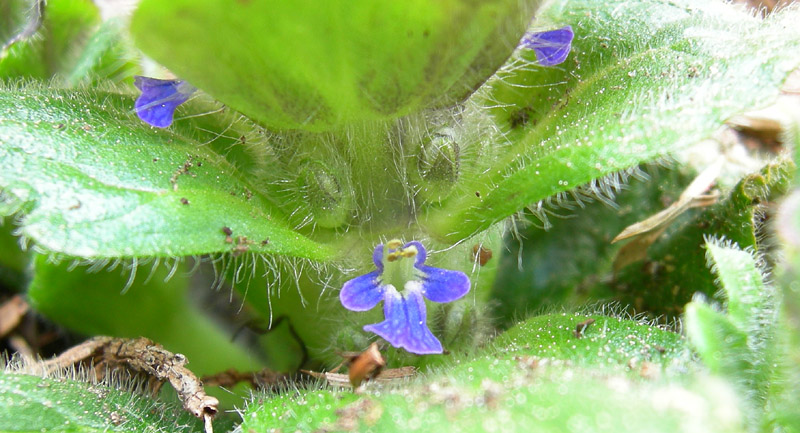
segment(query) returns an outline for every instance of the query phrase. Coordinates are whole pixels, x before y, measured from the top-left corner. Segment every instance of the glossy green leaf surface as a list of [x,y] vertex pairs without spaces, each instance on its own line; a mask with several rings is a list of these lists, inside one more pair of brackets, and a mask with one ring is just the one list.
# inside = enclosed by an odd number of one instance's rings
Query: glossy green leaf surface
[[[613,3],[591,0],[554,2],[542,11],[538,23],[571,24],[577,36],[568,60],[557,68],[542,69],[518,60],[490,82],[485,104],[494,107],[494,116],[509,140],[508,148],[482,174],[462,183],[460,192],[425,216],[424,222],[432,233],[451,240],[462,239],[533,203],[570,190],[612,173],[667,155],[709,137],[730,115],[771,102],[788,73],[800,64],[796,54],[800,48],[800,10],[790,7],[763,20],[719,2],[637,0]],[[519,55],[530,61],[532,53],[524,52]]]
[[74,380],[49,378],[0,371],[0,432],[29,433],[46,431],[75,432],[187,432],[202,430],[202,423],[178,407],[161,403],[147,397],[103,385],[92,385]]
[[392,118],[434,105],[448,105],[465,98],[484,81],[507,59],[522,36],[540,1],[496,0],[476,2],[463,0],[434,1],[420,0],[397,2],[389,0],[278,1],[184,0],[166,2],[144,0],[135,15],[132,29],[138,43],[145,52],[180,76],[227,104],[272,128],[323,130],[345,123]]
[[[241,244],[241,249],[254,252],[294,256],[323,260],[330,256],[330,250],[292,231],[280,211],[238,174],[234,166],[196,141],[173,132],[152,129],[141,122],[130,112],[134,100],[129,96],[106,92],[79,93],[39,88],[34,86],[0,88],[0,190],[15,210],[22,210],[21,234],[36,241],[42,250],[89,258],[147,256],[177,256],[229,252]],[[246,240],[227,241],[222,227],[229,227],[235,237],[244,236]]]
[[[653,378],[669,374],[672,367],[684,368],[680,336],[628,320],[596,316],[597,322],[586,328],[584,337],[576,338],[572,333],[576,325],[589,317],[577,315],[550,315],[531,319],[501,336],[489,350],[470,359],[454,359],[435,371],[397,387],[368,385],[359,393],[322,388],[268,395],[253,402],[245,413],[241,429],[261,431],[273,428],[284,429],[344,431],[385,431],[390,432],[433,431],[478,432],[486,431],[599,432],[637,431],[683,431],[691,425],[707,431],[741,431],[741,417],[735,405],[736,398],[724,384],[700,376],[695,385],[681,389]],[[695,411],[676,403],[682,398],[689,398],[704,409]],[[729,411],[725,417],[710,416],[723,408]]]

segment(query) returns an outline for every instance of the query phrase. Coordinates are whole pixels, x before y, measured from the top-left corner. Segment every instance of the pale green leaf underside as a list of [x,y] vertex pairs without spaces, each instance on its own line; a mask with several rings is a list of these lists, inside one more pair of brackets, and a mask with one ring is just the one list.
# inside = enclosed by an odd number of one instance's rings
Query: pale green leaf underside
[[[262,367],[256,359],[239,345],[231,340],[230,332],[222,329],[201,309],[192,303],[192,295],[188,290],[190,278],[188,266],[180,266],[172,277],[170,267],[162,265],[155,268],[143,264],[138,271],[129,271],[104,269],[92,273],[87,266],[72,266],[68,263],[52,264],[45,256],[36,255],[33,261],[33,277],[28,287],[27,298],[37,313],[70,330],[85,335],[99,335],[127,338],[145,337],[157,342],[168,350],[185,355],[191,362],[191,370],[199,375],[212,374],[231,368],[254,371]],[[214,348],[214,354],[209,354],[209,348]]]
[[45,89],[32,85],[0,90],[0,188],[9,208],[22,213],[21,234],[34,240],[45,251],[92,258],[131,256],[176,256],[228,252],[235,246],[226,242],[222,227],[230,227],[235,236],[247,236],[249,251],[324,260],[331,254],[328,249],[294,232],[287,224],[281,212],[246,183],[230,164],[198,143],[167,130],[156,130],[145,125],[132,114],[133,97],[106,92],[74,92]]
[[378,0],[278,1],[193,0],[154,1],[144,0],[133,18],[132,31],[141,49],[180,76],[227,104],[269,127],[281,129],[327,130],[345,123],[392,118],[434,105],[451,104],[463,100],[508,58],[541,0],[486,0],[480,1]]
[[[424,219],[435,234],[455,241],[476,232],[526,206],[613,173],[667,155],[709,137],[730,115],[771,102],[788,73],[800,64],[800,26],[800,10],[790,7],[762,21],[721,2],[705,2],[641,0],[612,3],[598,0],[573,0],[553,3],[541,13],[539,20],[572,26],[576,35],[571,56],[560,67],[516,69],[500,73],[490,86],[487,103],[511,141],[504,154],[485,174],[465,181],[461,192]],[[527,58],[532,58],[530,51],[523,54]]]

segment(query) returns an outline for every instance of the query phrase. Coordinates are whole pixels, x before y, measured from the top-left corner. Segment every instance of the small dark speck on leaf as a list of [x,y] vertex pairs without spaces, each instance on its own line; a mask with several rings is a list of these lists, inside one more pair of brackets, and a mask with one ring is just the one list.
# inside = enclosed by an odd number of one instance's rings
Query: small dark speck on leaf
[[[235,240],[235,245],[233,248],[233,255],[235,258],[249,250],[249,245],[255,243],[250,240],[245,236],[237,236]],[[228,242],[228,238],[231,236],[226,237],[226,242]]]
[[66,126],[65,125],[64,123],[59,123],[55,125],[53,125],[54,130],[55,129],[62,129]]
[[152,162],[153,161],[154,162],[158,162],[159,160],[159,158],[153,158]]
[[225,226],[223,228],[222,226],[222,231],[225,235],[225,239],[224,241],[229,244],[233,243],[233,239],[232,236],[233,232],[229,227]]
[[493,253],[491,249],[485,247],[479,244],[473,245],[473,257],[478,260],[479,265],[484,267],[493,256]]
[[189,205],[190,204],[189,200],[184,197],[183,196],[180,200],[181,204],[185,205]]
[[587,327],[594,323],[595,323],[595,319],[590,318],[578,324],[577,324],[576,328],[573,332],[573,334],[576,338],[580,338],[584,335],[583,334]]
[[268,238],[263,240],[262,239],[261,244],[263,246],[265,246],[269,244],[270,240]]
[[112,411],[109,416],[111,423],[116,426],[118,426],[124,422],[125,418],[115,411]]
[[511,114],[509,120],[512,128],[517,128],[526,125],[530,120],[530,112],[528,108],[523,108]]
[[479,198],[481,197],[481,193],[479,191],[475,191],[475,196]]

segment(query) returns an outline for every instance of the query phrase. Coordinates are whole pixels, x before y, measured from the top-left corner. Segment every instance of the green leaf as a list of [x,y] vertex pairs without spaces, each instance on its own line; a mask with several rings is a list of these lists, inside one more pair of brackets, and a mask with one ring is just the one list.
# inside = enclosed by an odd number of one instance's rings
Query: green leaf
[[[6,56],[0,58],[0,79],[17,77],[34,78],[45,80],[55,76],[66,76],[75,68],[78,53],[99,23],[99,12],[90,0],[50,0],[46,2],[42,25],[36,36],[24,41],[18,42],[10,48]],[[18,25],[17,32],[25,25]],[[26,12],[30,4],[25,4]]]
[[[742,431],[741,415],[737,406],[737,398],[725,383],[700,376],[671,383],[655,380],[642,380],[641,376],[672,374],[670,367],[685,368],[680,336],[632,321],[596,316],[598,321],[586,329],[584,338],[576,339],[571,333],[576,323],[585,320],[587,316],[569,315],[551,315],[530,320],[502,336],[487,351],[471,359],[452,358],[441,367],[410,382],[393,387],[380,387],[368,384],[358,393],[317,388],[261,396],[249,406],[243,416],[242,431],[288,430],[371,431],[399,432],[420,431],[526,431],[549,432],[687,431],[696,428],[700,431]],[[655,348],[660,344],[667,345],[662,355]]]
[[[495,341],[496,346],[502,348],[503,353],[519,353],[575,362],[578,365],[628,368],[631,362],[635,364],[644,361],[668,365],[685,357],[684,341],[680,334],[631,320],[600,315],[588,315],[563,313],[559,315],[544,315],[531,318],[509,329],[498,337]],[[575,335],[579,324],[587,324],[588,319],[593,321],[581,329],[579,338]]]
[[[28,86],[0,88],[0,189],[8,202],[5,207],[22,212],[21,235],[34,240],[42,250],[89,258],[147,256],[176,256],[228,252],[238,247],[252,252],[294,256],[324,261],[332,256],[331,250],[300,235],[289,227],[282,212],[255,188],[225,159],[200,143],[177,133],[181,129],[157,130],[146,126],[131,113],[134,98],[105,91],[72,92]],[[227,244],[222,227],[231,227],[234,237],[247,237]]]
[[146,396],[98,384],[94,385],[63,378],[44,378],[37,376],[0,371],[0,432],[25,432],[58,431],[81,432],[189,432],[202,431],[202,423],[177,406],[160,403]]
[[703,302],[691,302],[686,307],[684,324],[689,341],[712,372],[731,377],[740,378],[747,376],[748,372],[752,367],[750,360],[751,354],[747,345],[747,335],[739,329],[723,314],[715,310]]
[[44,255],[37,255],[34,261],[34,276],[28,289],[28,297],[34,309],[51,320],[73,331],[92,336],[101,335],[129,338],[146,337],[162,345],[168,350],[186,355],[194,372],[200,375],[213,374],[235,367],[244,371],[261,369],[261,364],[242,348],[232,343],[230,332],[219,327],[194,304],[188,291],[189,278],[186,266],[142,265],[137,269],[124,264],[116,268],[103,269],[100,263],[93,268],[89,266],[72,266],[68,263],[52,264]]
[[789,72],[799,65],[800,27],[794,25],[800,17],[798,8],[787,8],[763,20],[721,2],[640,0],[632,1],[574,0],[551,3],[538,18],[543,21],[571,25],[576,35],[572,54],[561,67],[544,69],[525,64],[533,55],[528,51],[488,83],[488,94],[473,97],[494,108],[494,116],[510,143],[485,171],[464,181],[442,208],[430,211],[422,220],[432,234],[453,241],[467,237],[531,204],[586,185],[602,177],[678,151],[711,136],[730,115],[765,104],[777,96],[779,87]]
[[710,241],[706,245],[708,255],[727,298],[727,315],[732,324],[753,337],[759,336],[763,337],[765,327],[771,327],[775,319],[774,293],[765,286],[762,274],[751,253],[718,242]]
[[540,0],[497,0],[477,2],[462,0],[437,1],[417,0],[403,2],[366,0],[302,1],[283,1],[185,0],[165,2],[144,0],[133,18],[132,31],[139,45],[145,52],[180,76],[225,103],[269,127],[325,130],[346,123],[392,118],[435,105],[448,105],[464,99],[505,61],[522,36]]
[[131,77],[140,70],[136,63],[137,57],[133,54],[134,50],[131,43],[126,36],[126,23],[119,19],[111,19],[102,22],[85,44],[79,57],[69,72],[66,81],[70,86],[91,81],[98,82],[104,79],[118,82]]
[[765,419],[764,409],[771,407],[766,402],[775,378],[776,368],[781,359],[777,355],[775,343],[776,297],[772,289],[763,283],[763,277],[752,254],[733,245],[717,241],[708,241],[706,245],[710,262],[728,298],[728,314],[722,314],[701,301],[695,301],[686,306],[685,327],[689,340],[710,370],[731,380],[743,395],[753,424]]
[[17,227],[13,222],[13,218],[4,218],[0,220],[0,287],[9,288],[13,292],[23,290],[27,279],[27,269],[30,259],[30,253],[23,251],[19,244],[19,238],[13,234]]

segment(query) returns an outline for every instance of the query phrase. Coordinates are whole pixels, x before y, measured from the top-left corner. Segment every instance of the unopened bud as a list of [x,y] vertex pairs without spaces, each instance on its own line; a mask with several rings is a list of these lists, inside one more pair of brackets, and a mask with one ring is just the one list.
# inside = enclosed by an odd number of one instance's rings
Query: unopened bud
[[328,167],[317,161],[312,161],[303,164],[299,172],[298,181],[299,186],[304,195],[316,224],[323,227],[332,228],[338,227],[344,224],[349,220],[353,206],[352,188],[350,188],[349,177],[341,171],[335,172]]

